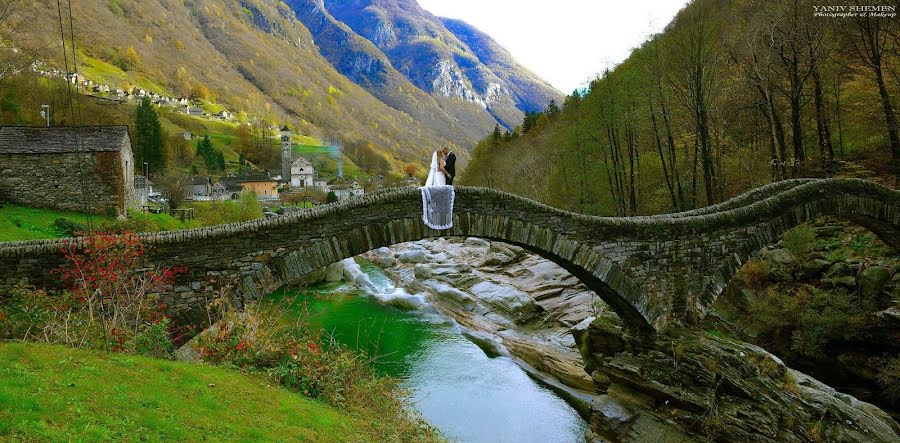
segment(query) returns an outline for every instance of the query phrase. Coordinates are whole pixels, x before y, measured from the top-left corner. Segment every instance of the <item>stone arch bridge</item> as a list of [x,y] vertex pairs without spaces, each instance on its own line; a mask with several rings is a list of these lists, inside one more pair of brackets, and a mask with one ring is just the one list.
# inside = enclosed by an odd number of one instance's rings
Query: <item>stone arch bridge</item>
[[[900,192],[870,182],[852,179],[787,180],[759,188],[717,205],[682,213],[626,218],[588,216],[555,209],[515,195],[483,188],[457,187],[453,229],[438,232],[423,225],[421,196],[415,187],[392,189],[271,219],[190,230],[142,234],[150,249],[146,256],[150,264],[187,266],[188,270],[165,300],[175,316],[201,308],[208,293],[229,284],[238,303],[262,296],[321,267],[379,247],[441,236],[470,236],[506,242],[526,248],[562,266],[599,294],[633,330],[647,334],[669,327],[690,324],[700,319],[740,267],[763,247],[776,242],[780,234],[802,222],[826,215],[845,218],[869,229],[896,250],[900,247]],[[54,284],[49,270],[61,264],[61,240],[0,243],[0,293],[21,282],[39,286]]]

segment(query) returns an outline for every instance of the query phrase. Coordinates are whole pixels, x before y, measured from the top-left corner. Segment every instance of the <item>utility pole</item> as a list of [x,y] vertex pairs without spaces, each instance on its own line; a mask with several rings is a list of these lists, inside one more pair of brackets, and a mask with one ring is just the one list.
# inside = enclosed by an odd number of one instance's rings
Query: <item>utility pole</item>
[[46,126],[50,128],[50,106],[42,103],[41,108],[40,115],[46,119]]

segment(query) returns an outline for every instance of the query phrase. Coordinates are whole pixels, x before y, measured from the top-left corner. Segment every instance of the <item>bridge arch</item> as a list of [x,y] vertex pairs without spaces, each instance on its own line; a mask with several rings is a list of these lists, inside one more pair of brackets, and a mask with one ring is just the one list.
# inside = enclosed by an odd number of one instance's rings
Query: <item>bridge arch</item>
[[[785,201],[796,200],[795,194],[807,194],[812,190],[820,188],[818,192],[825,194],[829,192],[828,187],[822,187],[822,181],[808,180],[792,180],[793,186],[783,187],[774,196],[764,199],[768,205],[784,208],[779,215],[755,226],[752,231],[740,244],[724,257],[723,261],[710,275],[703,290],[703,313],[708,310],[731,282],[743,265],[758,255],[763,248],[775,245],[786,232],[804,223],[811,222],[822,217],[830,216],[850,222],[868,230],[896,252],[900,252],[900,203],[897,191],[886,192],[880,200],[849,198],[846,194],[838,193],[831,199],[808,199],[802,204],[785,205]],[[742,207],[742,211],[752,211],[752,204]]]
[[[227,284],[240,300],[258,298],[320,267],[383,246],[442,236],[471,236],[519,245],[563,266],[600,295],[632,329],[645,333],[699,321],[740,266],[767,244],[774,243],[780,234],[801,222],[823,215],[837,215],[868,228],[896,249],[900,230],[900,192],[864,180],[829,179],[825,180],[794,180],[768,185],[712,207],[681,213],[629,218],[588,216],[560,210],[511,194],[483,188],[457,187],[453,229],[435,232],[421,222],[421,196],[417,188],[394,188],[276,218],[190,230],[141,234],[148,246],[147,261],[152,264],[185,266],[191,271],[180,279],[165,301],[176,314],[204,304],[207,294]],[[47,286],[54,280],[48,271],[60,263],[61,239],[0,244],[0,294],[19,282]]]

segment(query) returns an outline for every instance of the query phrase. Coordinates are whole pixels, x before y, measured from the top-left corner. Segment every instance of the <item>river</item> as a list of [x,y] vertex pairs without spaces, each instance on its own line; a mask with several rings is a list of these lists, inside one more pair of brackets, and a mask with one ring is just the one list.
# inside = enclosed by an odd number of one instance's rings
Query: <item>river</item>
[[[582,442],[586,423],[571,406],[553,392],[530,377],[513,361],[504,357],[488,358],[481,349],[464,337],[452,322],[429,309],[407,311],[384,305],[367,293],[347,284],[315,284],[300,291],[282,292],[278,295],[298,296],[297,303],[305,301],[317,325],[333,334],[338,341],[379,357],[376,369],[380,373],[400,378],[404,387],[412,391],[414,407],[434,426],[452,441],[469,442]],[[380,293],[392,293],[398,290],[378,268],[368,263],[361,263],[362,268]]]

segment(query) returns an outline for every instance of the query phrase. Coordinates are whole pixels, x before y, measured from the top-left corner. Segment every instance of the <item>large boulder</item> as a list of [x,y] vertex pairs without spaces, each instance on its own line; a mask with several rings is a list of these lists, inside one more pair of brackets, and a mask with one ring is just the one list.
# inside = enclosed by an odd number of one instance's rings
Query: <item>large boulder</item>
[[325,274],[324,281],[329,282],[338,282],[343,280],[344,276],[344,266],[342,262],[338,262],[327,266],[325,269]]
[[801,273],[804,278],[817,278],[827,269],[833,264],[830,261],[819,258],[814,258],[806,261],[801,265]]
[[527,294],[511,286],[502,286],[490,281],[483,281],[472,286],[469,290],[475,297],[488,304],[511,315],[520,321],[528,318],[535,312],[535,304],[533,299]]
[[788,266],[793,266],[796,262],[796,257],[790,252],[786,249],[776,249],[769,251],[767,256],[767,260],[781,265]]
[[413,264],[418,263],[426,263],[430,261],[425,251],[420,250],[416,249],[417,250],[408,250],[402,251],[396,254],[396,257],[400,262]]
[[890,270],[882,266],[869,266],[862,270],[859,274],[857,281],[860,293],[863,297],[870,298],[877,296],[887,285],[891,278]]
[[451,301],[461,306],[465,309],[470,311],[474,309],[476,302],[470,295],[445,283],[433,280],[426,280],[423,284],[431,289],[440,298]]
[[373,263],[382,268],[391,268],[396,264],[396,260],[392,252],[389,248],[385,247],[381,247],[372,251],[369,255]]

